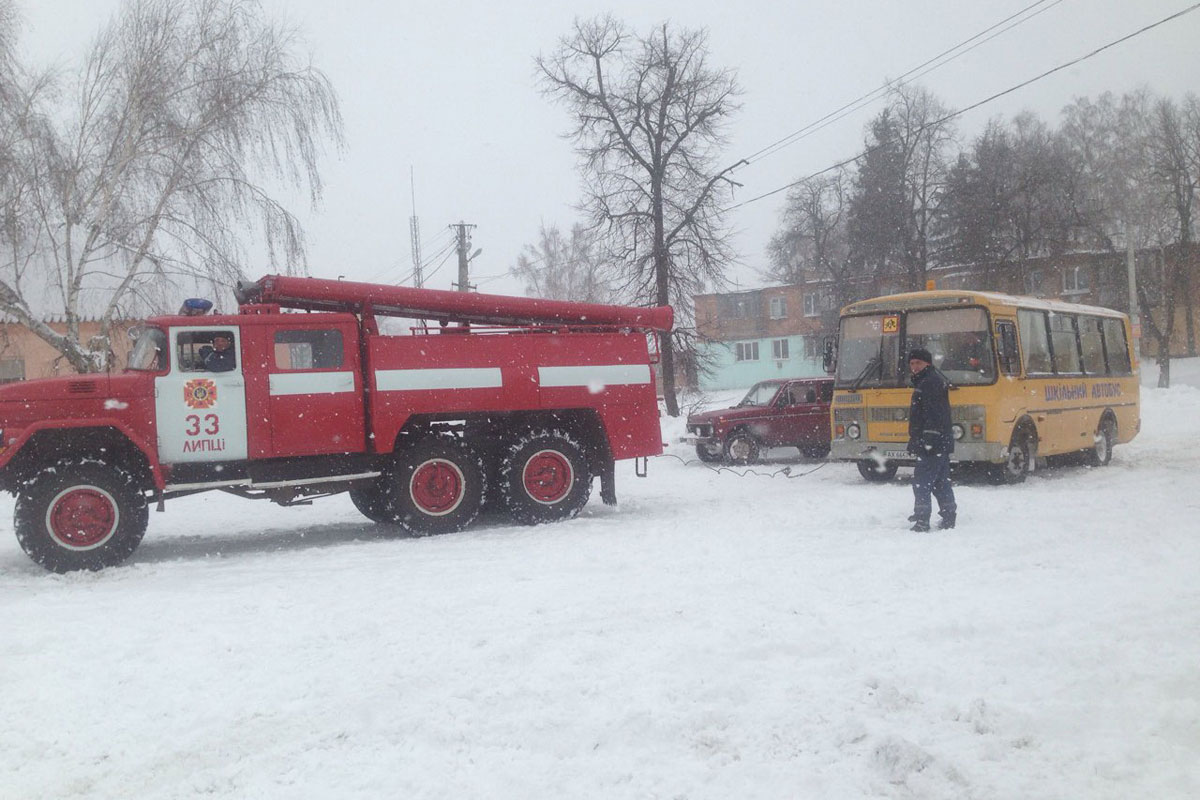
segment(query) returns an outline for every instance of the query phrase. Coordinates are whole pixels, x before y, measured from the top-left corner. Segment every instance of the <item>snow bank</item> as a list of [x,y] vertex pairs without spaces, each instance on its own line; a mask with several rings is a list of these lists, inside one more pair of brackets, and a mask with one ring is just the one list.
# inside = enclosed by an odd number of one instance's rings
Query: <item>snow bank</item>
[[[908,484],[866,485],[850,465],[797,461],[746,471],[710,471],[677,444],[639,481],[630,463],[619,465],[619,508],[604,507],[595,496],[577,521],[518,529],[490,519],[464,534],[417,540],[396,539],[362,519],[344,497],[286,510],[212,494],[179,500],[152,518],[146,542],[127,566],[96,574],[49,576],[24,558],[9,530],[0,531],[0,794],[17,798],[335,797],[1042,798],[1200,797],[1200,542],[1194,521],[1200,513],[1200,388],[1144,391],[1143,432],[1104,469],[1073,467],[1041,471],[1020,487],[959,486],[960,526],[954,533],[912,534],[904,520],[912,504]],[[682,432],[680,421],[666,419],[665,441]]]

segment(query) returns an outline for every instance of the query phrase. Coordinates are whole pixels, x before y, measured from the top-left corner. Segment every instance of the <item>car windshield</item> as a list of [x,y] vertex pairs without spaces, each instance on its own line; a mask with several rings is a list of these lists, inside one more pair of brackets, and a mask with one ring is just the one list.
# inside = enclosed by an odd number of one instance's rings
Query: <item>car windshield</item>
[[769,404],[779,389],[780,384],[775,382],[762,382],[753,386],[739,403],[738,407],[751,406],[765,406]]
[[906,351],[919,347],[929,350],[933,357],[935,366],[955,385],[985,384],[994,382],[996,374],[995,359],[989,333],[987,314],[983,308],[950,308],[927,311],[912,311],[906,317]]
[[160,370],[165,367],[164,356],[166,351],[167,341],[166,335],[161,329],[153,327],[141,327],[131,331],[131,335],[135,336],[135,342],[129,356],[128,363],[128,368],[132,370],[155,371]]
[[836,385],[840,388],[857,389],[863,387],[896,386],[899,382],[899,314],[846,317],[842,320],[837,358]]

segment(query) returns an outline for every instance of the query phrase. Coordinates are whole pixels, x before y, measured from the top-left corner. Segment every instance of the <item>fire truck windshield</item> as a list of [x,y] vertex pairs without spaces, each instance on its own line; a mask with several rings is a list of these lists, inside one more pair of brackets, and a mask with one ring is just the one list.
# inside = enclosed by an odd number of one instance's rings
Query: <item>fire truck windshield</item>
[[135,342],[129,356],[128,368],[134,370],[156,371],[165,368],[165,355],[167,348],[167,336],[161,329],[152,327],[140,327],[130,332],[135,336]]

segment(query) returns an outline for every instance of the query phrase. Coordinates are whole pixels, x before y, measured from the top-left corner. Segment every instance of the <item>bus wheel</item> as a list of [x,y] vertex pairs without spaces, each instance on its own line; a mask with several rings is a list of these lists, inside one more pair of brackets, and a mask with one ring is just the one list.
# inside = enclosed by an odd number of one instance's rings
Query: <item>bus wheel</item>
[[860,475],[869,482],[879,482],[879,483],[891,481],[895,476],[898,466],[891,462],[885,462],[881,463],[871,459],[866,459],[856,462]]
[[427,437],[399,453],[386,492],[386,510],[393,520],[415,535],[421,536],[459,531],[466,527],[478,514],[484,498],[484,482],[480,459],[473,449],[453,437]]
[[724,450],[726,459],[729,463],[737,465],[749,465],[758,462],[761,447],[757,439],[751,434],[744,430],[739,430],[730,434],[725,443]]
[[1116,423],[1109,417],[1105,417],[1101,422],[1095,436],[1093,448],[1090,452],[1090,462],[1092,466],[1105,466],[1110,463],[1112,455],[1112,448],[1116,438]]
[[1001,464],[989,466],[989,476],[992,482],[999,484],[1015,484],[1023,482],[1032,468],[1036,440],[1035,435],[1025,428],[1017,428],[1010,443],[1005,461]]
[[591,476],[583,447],[564,431],[553,429],[534,432],[511,445],[502,463],[500,489],[509,511],[517,521],[529,525],[551,522],[575,517],[586,504],[590,496]]
[[34,561],[49,570],[60,573],[78,570],[96,570],[121,563],[134,551],[144,536],[148,523],[148,511],[144,497],[133,474],[118,466],[94,461],[62,460],[43,469],[19,488],[14,516],[16,535],[21,546]]

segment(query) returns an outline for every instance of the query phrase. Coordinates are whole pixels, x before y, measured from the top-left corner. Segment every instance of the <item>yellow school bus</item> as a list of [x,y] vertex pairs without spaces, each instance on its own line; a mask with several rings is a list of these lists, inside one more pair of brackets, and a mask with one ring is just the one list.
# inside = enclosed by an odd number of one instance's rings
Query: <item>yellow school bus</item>
[[863,477],[872,481],[891,480],[898,467],[916,463],[906,450],[911,387],[907,355],[915,347],[927,348],[951,386],[950,396],[955,443],[954,462],[983,465],[995,482],[1022,482],[1040,457],[1086,450],[1092,464],[1108,465],[1114,445],[1131,441],[1140,429],[1139,385],[1129,320],[1125,314],[1104,308],[986,292],[940,290],[900,294],[855,302],[841,310],[835,364],[831,459],[856,462]]

